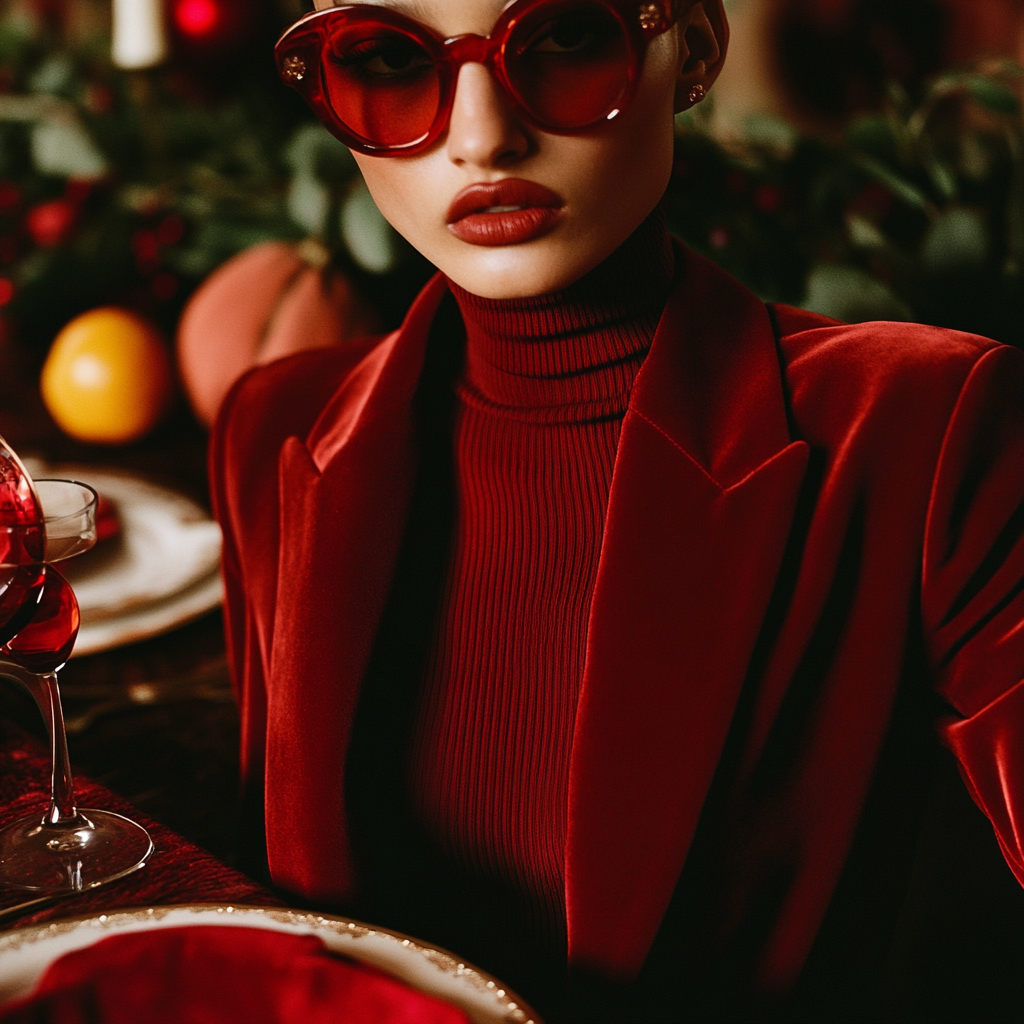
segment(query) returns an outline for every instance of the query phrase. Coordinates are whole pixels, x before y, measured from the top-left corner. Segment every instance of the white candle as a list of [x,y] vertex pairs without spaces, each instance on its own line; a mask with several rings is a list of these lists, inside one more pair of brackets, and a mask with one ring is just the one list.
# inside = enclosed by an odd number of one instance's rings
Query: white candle
[[112,57],[115,64],[126,69],[136,69],[150,67],[159,63],[167,57],[167,43],[162,0],[113,0],[113,34]]

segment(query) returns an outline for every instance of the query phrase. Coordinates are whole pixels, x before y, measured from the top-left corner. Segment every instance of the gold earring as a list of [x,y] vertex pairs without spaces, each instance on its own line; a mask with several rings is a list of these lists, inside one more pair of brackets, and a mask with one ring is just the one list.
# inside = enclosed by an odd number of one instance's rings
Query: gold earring
[[706,93],[704,86],[698,83],[690,90],[688,97],[691,104],[697,104],[705,97]]

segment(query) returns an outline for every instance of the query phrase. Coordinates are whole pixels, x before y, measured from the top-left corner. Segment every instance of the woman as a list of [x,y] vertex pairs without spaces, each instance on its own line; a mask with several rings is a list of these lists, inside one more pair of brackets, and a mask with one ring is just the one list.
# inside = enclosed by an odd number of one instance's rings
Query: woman
[[1020,880],[1024,722],[1021,494],[1020,353],[972,336],[903,324],[848,325],[762,302],[721,271],[668,239],[658,205],[671,173],[673,114],[705,96],[724,60],[728,33],[720,0],[675,3],[389,0],[317,10],[283,37],[278,66],[354,154],[383,215],[440,269],[394,334],[356,349],[321,349],[267,365],[244,378],[224,403],[215,433],[212,472],[225,546],[229,642],[243,710],[243,770],[274,882],[289,893],[446,944],[507,980],[553,1019],[802,1019],[877,1012],[933,765],[932,725],[944,701],[943,737]]

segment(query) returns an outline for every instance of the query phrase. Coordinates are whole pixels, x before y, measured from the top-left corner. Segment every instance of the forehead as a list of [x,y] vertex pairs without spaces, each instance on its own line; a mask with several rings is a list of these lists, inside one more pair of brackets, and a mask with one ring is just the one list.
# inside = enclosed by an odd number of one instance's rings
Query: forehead
[[356,5],[387,7],[426,24],[445,35],[457,35],[464,32],[473,32],[484,34],[491,28],[501,11],[510,4],[508,0],[430,0],[315,0],[315,9],[322,10],[337,6]]

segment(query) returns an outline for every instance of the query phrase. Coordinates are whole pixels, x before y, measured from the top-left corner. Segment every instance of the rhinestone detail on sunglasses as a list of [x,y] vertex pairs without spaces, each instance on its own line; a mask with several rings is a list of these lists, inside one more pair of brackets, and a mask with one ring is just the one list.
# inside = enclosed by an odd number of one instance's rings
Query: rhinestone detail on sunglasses
[[371,155],[413,155],[431,146],[443,134],[451,114],[459,68],[469,61],[487,66],[512,111],[524,122],[542,130],[562,134],[580,133],[619,115],[632,101],[648,43],[674,24],[687,0],[639,3],[616,0],[516,0],[501,12],[489,36],[469,34],[448,38],[385,5],[351,4],[310,13],[286,31],[275,48],[280,77],[301,93],[327,128],[354,150]]

